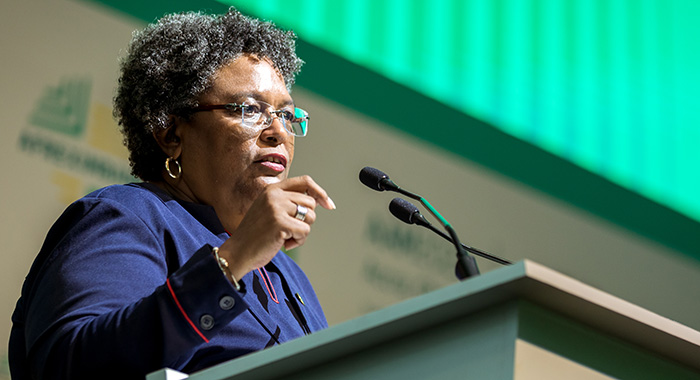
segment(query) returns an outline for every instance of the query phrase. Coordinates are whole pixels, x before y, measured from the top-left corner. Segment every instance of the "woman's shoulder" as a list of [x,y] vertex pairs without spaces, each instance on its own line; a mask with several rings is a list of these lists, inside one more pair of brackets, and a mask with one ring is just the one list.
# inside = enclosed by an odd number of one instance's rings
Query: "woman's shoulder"
[[94,191],[73,203],[69,208],[75,208],[81,216],[90,213],[103,216],[109,215],[110,217],[120,215],[141,219],[145,224],[156,227],[164,228],[175,225],[184,225],[190,227],[215,219],[218,224],[216,229],[222,229],[213,208],[209,206],[186,203],[173,198],[169,193],[152,183],[131,183],[122,185],[111,185]]
[[130,184],[112,185],[95,190],[79,199],[69,206],[66,212],[73,210],[72,214],[77,213],[78,217],[91,213],[108,214],[112,215],[116,214],[131,214],[136,216],[141,219],[151,219],[149,216],[163,215],[165,213],[172,213],[172,205],[176,204],[169,195],[152,184],[144,183],[128,183]]
[[94,190],[83,197],[89,199],[93,198],[100,199],[115,199],[113,200],[127,199],[135,197],[147,197],[157,196],[155,191],[160,191],[157,187],[151,184],[142,182],[136,182],[132,183],[111,185]]
[[166,193],[154,185],[147,183],[131,183],[125,184],[111,185],[95,190],[77,201],[90,203],[103,202],[120,204],[127,207],[141,207],[149,204],[155,206],[163,205],[172,198]]

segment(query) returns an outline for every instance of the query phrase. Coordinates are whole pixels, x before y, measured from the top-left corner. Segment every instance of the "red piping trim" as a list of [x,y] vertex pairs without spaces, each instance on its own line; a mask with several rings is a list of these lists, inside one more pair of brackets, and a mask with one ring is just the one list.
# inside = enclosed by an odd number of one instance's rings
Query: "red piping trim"
[[[261,272],[261,268],[258,268],[258,271],[263,279],[264,284],[265,283],[268,293],[273,301],[277,304],[279,304],[279,301],[277,297],[275,289],[271,281],[267,272],[263,266],[262,271]],[[264,270],[264,274],[263,276],[263,272]],[[269,290],[272,289],[272,291]]]
[[209,341],[200,331],[188,316],[185,312],[174,292],[171,286],[169,279],[167,279],[166,283],[170,292],[171,295],[180,311],[187,321],[199,336],[207,343],[209,343]]

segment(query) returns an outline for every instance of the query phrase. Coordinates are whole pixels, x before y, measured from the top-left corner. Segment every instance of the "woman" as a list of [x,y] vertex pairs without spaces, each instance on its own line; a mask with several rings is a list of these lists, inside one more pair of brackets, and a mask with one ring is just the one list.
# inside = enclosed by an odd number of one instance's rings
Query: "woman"
[[134,36],[122,68],[114,107],[130,154],[132,173],[144,183],[111,186],[92,193],[72,204],[53,226],[25,282],[15,311],[10,346],[10,362],[13,379],[138,378],[165,366],[188,373],[328,327],[320,306],[308,279],[292,260],[278,250],[282,247],[290,249],[303,244],[316,217],[315,207],[336,208],[324,190],[308,177],[287,178],[294,154],[295,136],[305,136],[309,115],[294,106],[289,90],[302,63],[295,55],[293,35],[232,10],[218,18],[194,13],[167,16]]

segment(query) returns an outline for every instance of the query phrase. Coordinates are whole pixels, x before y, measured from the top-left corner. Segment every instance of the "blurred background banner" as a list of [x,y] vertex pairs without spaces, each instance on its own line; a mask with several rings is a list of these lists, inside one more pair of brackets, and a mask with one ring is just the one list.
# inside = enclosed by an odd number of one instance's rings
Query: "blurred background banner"
[[[9,0],[0,5],[2,151],[1,241],[4,248],[0,293],[0,308],[5,321],[0,336],[7,343],[12,312],[23,280],[51,224],[69,203],[99,186],[133,181],[111,106],[120,61],[133,31],[168,12],[193,10],[220,14],[233,5],[246,14],[271,21],[298,34],[298,54],[306,61],[292,95],[313,116],[310,135],[298,141],[292,175],[309,174],[327,190],[339,208],[332,212],[320,211],[308,243],[289,253],[310,276],[332,325],[454,282],[454,247],[428,231],[398,222],[386,209],[394,194],[373,192],[357,181],[358,171],[369,164],[386,172],[401,186],[424,196],[451,222],[464,242],[512,260],[531,259],[696,329],[700,329],[700,206],[700,134],[697,105],[700,101],[700,39],[696,38],[700,3],[690,0],[412,0],[276,0],[239,1],[233,0],[124,1],[110,0]],[[0,377],[9,378],[4,344]],[[478,259],[483,273],[499,266]]]

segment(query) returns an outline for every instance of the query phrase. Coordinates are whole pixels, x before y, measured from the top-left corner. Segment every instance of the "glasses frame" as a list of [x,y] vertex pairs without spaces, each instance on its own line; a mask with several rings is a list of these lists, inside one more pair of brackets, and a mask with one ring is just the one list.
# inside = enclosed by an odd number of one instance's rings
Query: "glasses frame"
[[[294,107],[294,113],[295,117],[294,121],[284,119],[283,114],[289,111],[283,110],[274,110],[271,104],[261,101],[255,101],[254,105],[246,102],[240,103],[232,103],[208,105],[201,105],[190,109],[189,111],[194,113],[196,112],[209,111],[219,109],[223,109],[233,111],[237,109],[241,109],[240,118],[241,124],[247,128],[253,129],[253,127],[258,126],[258,131],[268,128],[276,118],[281,120],[284,128],[288,133],[297,137],[302,137],[306,136],[308,132],[309,116],[308,112],[298,107]],[[257,119],[250,124],[245,121],[245,107],[250,106],[257,106],[258,104],[267,106],[263,111],[258,113]],[[304,119],[299,123],[303,134],[297,134],[287,123],[291,124],[299,119]],[[304,116],[297,117],[300,112]],[[266,120],[261,119],[262,116],[266,116]],[[263,120],[261,123],[259,120]]]

